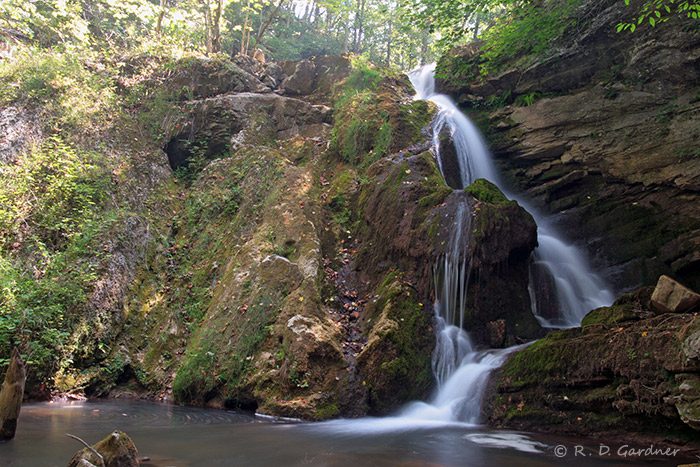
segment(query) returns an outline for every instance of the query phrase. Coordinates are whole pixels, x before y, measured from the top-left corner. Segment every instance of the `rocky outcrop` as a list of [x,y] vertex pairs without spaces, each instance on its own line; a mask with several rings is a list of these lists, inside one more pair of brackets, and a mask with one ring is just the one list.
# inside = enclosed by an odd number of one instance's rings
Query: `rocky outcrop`
[[248,133],[260,144],[271,144],[278,139],[284,140],[296,135],[307,137],[315,137],[326,136],[329,130],[330,116],[330,108],[322,105],[313,105],[301,100],[270,94],[246,93],[235,93],[198,101],[191,101],[186,104],[187,111],[179,116],[169,118],[166,131],[168,142],[165,147],[171,167],[175,170],[179,167],[189,165],[194,159],[199,158],[200,162],[229,155],[244,144]]
[[464,64],[479,62],[472,49],[454,52],[452,61],[466,71],[462,78],[442,84],[465,106],[479,108],[493,96],[506,96],[508,105],[498,110],[472,112],[488,137],[502,172],[513,187],[526,193],[534,204],[554,215],[561,229],[589,252],[594,263],[620,291],[653,284],[660,274],[669,274],[697,289],[700,285],[700,261],[696,251],[700,240],[700,160],[696,151],[700,110],[696,86],[700,70],[700,42],[690,19],[681,18],[649,28],[640,26],[634,34],[615,33],[615,25],[635,7],[626,8],[621,2],[590,1],[583,10],[597,12],[585,30],[566,33],[561,45],[549,56],[523,70],[509,70],[479,82]]
[[[464,238],[469,240],[465,247],[464,260],[471,265],[473,273],[468,292],[468,309],[464,318],[465,326],[477,344],[499,347],[538,337],[540,329],[531,313],[527,284],[527,267],[530,253],[536,245],[536,227],[533,218],[513,201],[509,201],[494,185],[484,180],[478,180],[463,191],[454,191],[445,185],[433,159],[429,154],[425,153],[416,156],[406,155],[397,158],[381,160],[370,169],[373,181],[361,195],[361,207],[367,231],[365,235],[376,246],[361,253],[359,261],[361,268],[369,275],[384,270],[389,263],[412,277],[421,297],[430,295],[433,268],[448,251],[451,232],[458,206],[467,203],[471,222],[464,223]],[[492,339],[492,332],[503,321],[505,330]]]
[[281,62],[281,68],[286,75],[280,86],[284,94],[292,96],[309,95],[314,94],[315,98],[323,99],[331,94],[332,88],[350,74],[352,67],[348,56],[321,56],[295,62]]
[[434,345],[432,333],[433,320],[434,280],[440,281],[441,263],[448,250],[459,206],[466,206],[471,221],[463,223],[465,243],[462,258],[472,269],[463,318],[465,327],[478,345],[500,347],[531,339],[539,335],[541,330],[531,313],[527,284],[527,267],[529,255],[536,245],[536,227],[531,217],[513,201],[508,201],[495,186],[481,179],[463,191],[455,191],[445,185],[432,155],[426,152],[415,155],[404,152],[379,160],[367,172],[372,178],[360,194],[358,210],[362,213],[359,250],[355,268],[362,282],[383,284],[373,292],[373,298],[363,318],[367,344],[357,358],[358,368],[367,385],[369,411],[376,414],[386,414],[404,401],[425,397],[433,384],[430,358]]
[[1,173],[1,165],[15,162],[18,156],[30,148],[31,143],[41,138],[41,130],[34,124],[34,116],[29,115],[16,107],[8,107],[0,110],[0,134],[5,135],[0,142],[0,175]]
[[556,331],[509,358],[495,376],[486,406],[488,421],[493,425],[510,428],[592,436],[629,436],[644,437],[697,447],[692,441],[697,439],[698,415],[700,368],[698,349],[700,321],[694,313],[668,313],[657,311],[650,304],[652,294],[665,287],[663,283],[655,291],[651,286],[620,297],[612,306],[594,310],[585,317],[581,328]]
[[108,436],[91,447],[84,448],[76,453],[68,464],[68,467],[139,467],[139,463],[137,450],[133,442],[126,433],[115,431]]

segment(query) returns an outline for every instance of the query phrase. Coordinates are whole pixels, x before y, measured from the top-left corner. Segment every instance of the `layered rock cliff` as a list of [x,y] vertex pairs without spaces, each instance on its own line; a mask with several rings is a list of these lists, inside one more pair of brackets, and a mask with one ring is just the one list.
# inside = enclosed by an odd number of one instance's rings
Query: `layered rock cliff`
[[[534,204],[554,216],[564,233],[587,250],[596,266],[619,291],[630,291],[640,286],[654,284],[660,274],[671,274],[695,289],[700,288],[700,259],[697,253],[700,240],[700,201],[700,157],[698,153],[700,106],[697,85],[700,74],[700,44],[696,20],[680,17],[652,28],[642,26],[633,33],[615,33],[616,24],[626,19],[638,5],[627,8],[622,2],[587,1],[580,9],[592,15],[590,23],[582,30],[568,31],[551,55],[524,69],[512,69],[482,80],[474,80],[474,67],[464,65],[480,61],[475,46],[452,51],[437,68],[448,76],[437,83],[473,113],[488,138],[505,178],[515,189],[524,191]],[[498,109],[483,110],[488,102],[510,104]]]

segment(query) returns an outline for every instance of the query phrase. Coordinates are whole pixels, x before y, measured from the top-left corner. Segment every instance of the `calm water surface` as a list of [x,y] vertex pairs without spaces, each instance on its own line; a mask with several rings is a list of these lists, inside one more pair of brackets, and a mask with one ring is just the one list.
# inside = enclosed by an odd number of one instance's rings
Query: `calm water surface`
[[345,466],[558,466],[563,464],[589,466],[678,465],[694,460],[675,456],[635,456],[625,459],[613,456],[624,444],[610,444],[610,456],[601,456],[599,442],[492,430],[467,425],[436,423],[400,418],[345,420],[322,423],[275,423],[246,414],[141,402],[118,401],[27,404],[23,406],[15,439],[0,444],[0,465],[9,467],[30,466],[65,466],[81,445],[64,434],[71,433],[93,444],[117,429],[126,432],[133,440],[142,456],[151,457],[143,466]]

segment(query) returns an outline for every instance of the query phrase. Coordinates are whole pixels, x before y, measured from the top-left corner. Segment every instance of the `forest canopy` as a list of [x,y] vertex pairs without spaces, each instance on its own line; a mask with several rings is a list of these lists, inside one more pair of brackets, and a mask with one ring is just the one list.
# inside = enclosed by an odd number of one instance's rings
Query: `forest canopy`
[[[0,4],[0,40],[6,43],[25,41],[39,47],[87,48],[104,51],[127,51],[158,52],[171,55],[175,52],[242,54],[252,55],[257,49],[270,60],[295,60],[318,55],[349,53],[359,55],[372,62],[405,70],[433,61],[452,46],[479,39],[485,40],[486,58],[494,70],[502,62],[524,55],[537,56],[548,50],[565,31],[575,29],[580,21],[589,21],[606,1],[564,0],[356,0],[79,0],[3,0]],[[651,0],[628,5],[629,16],[620,18],[618,31],[633,31],[642,24],[652,27],[676,15],[699,18],[700,0]],[[629,4],[631,0],[617,0]]]

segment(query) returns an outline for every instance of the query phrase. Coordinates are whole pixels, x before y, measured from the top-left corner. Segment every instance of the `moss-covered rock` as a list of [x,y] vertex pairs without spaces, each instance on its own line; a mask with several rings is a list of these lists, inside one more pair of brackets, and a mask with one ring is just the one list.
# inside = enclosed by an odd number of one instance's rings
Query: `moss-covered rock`
[[689,357],[681,350],[693,345],[693,335],[700,327],[700,322],[694,314],[657,314],[647,306],[651,292],[648,288],[622,297],[613,306],[595,310],[586,317],[583,328],[556,331],[510,357],[496,374],[486,411],[489,422],[497,426],[591,436],[629,435],[642,436],[698,447],[693,429],[697,429],[697,395],[694,388],[698,373],[697,359]]
[[[461,204],[467,203],[470,220],[464,224],[467,256],[473,272],[467,295],[468,304],[464,317],[465,327],[478,344],[488,346],[510,344],[540,336],[540,328],[531,313],[527,283],[527,268],[529,255],[536,245],[536,227],[532,218],[514,201],[508,201],[498,188],[483,179],[463,191],[454,191],[445,185],[434,160],[428,152],[415,155],[401,155],[379,161],[367,170],[373,180],[364,188],[360,198],[360,209],[363,214],[361,232],[371,242],[360,251],[358,261],[365,274],[376,277],[386,274],[389,268],[396,267],[413,278],[421,297],[429,294],[433,272],[432,267],[448,253],[450,236],[456,213]],[[505,334],[492,340],[493,329],[501,319],[505,325]],[[470,194],[470,190],[483,200],[478,199]]]
[[[109,436],[95,444],[90,448],[84,448],[75,454],[73,458],[69,461],[68,467],[80,467],[88,465],[111,467],[138,467],[139,463],[137,450],[133,442],[127,434],[119,431],[113,431]],[[95,452],[99,453],[100,457],[95,454]]]
[[367,345],[358,357],[358,366],[363,379],[362,384],[368,387],[368,404],[370,413],[379,415],[387,413],[409,400],[423,399],[427,396],[434,383],[431,366],[431,354],[435,344],[431,330],[432,316],[432,306],[428,303],[421,303],[418,298],[417,291],[399,275],[394,273],[389,276],[377,291],[376,298],[367,311],[365,331],[367,335]]

